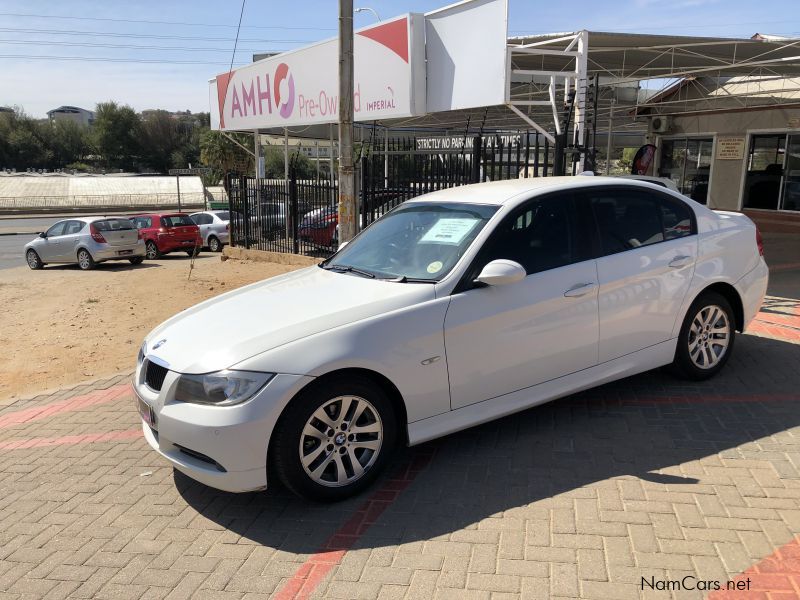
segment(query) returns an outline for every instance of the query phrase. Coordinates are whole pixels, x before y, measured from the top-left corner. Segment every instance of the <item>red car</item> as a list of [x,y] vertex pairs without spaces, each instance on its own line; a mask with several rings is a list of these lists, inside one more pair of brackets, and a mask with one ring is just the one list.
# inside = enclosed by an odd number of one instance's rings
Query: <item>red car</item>
[[152,260],[170,252],[185,251],[189,256],[198,255],[203,244],[199,228],[186,213],[153,213],[138,215],[130,218],[138,229],[140,237],[145,241],[146,258]]

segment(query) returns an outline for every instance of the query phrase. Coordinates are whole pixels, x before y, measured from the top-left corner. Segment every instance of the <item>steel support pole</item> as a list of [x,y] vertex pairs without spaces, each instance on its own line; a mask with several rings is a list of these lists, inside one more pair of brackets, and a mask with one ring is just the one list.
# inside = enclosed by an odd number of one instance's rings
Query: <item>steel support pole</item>
[[605,175],[609,175],[610,173],[613,127],[613,123],[615,98],[612,96],[609,113],[609,119],[607,133],[606,156]]
[[355,179],[353,157],[353,122],[354,116],[353,97],[354,91],[353,68],[353,0],[339,0],[339,142],[340,146],[339,167],[339,203],[338,207],[339,225],[339,242],[348,241],[353,238],[356,232],[356,212]]
[[[578,34],[576,65],[575,71],[577,76],[574,83],[575,94],[575,116],[576,142],[579,148],[585,148],[586,136],[585,125],[586,127],[586,97],[588,85],[587,79],[588,51],[588,44],[589,40],[588,31],[582,30]],[[585,152],[580,152],[580,156],[578,168],[578,172],[583,172],[585,165]]]
[[179,213],[181,210],[181,203],[180,182],[180,175],[176,175],[177,198],[178,209]]

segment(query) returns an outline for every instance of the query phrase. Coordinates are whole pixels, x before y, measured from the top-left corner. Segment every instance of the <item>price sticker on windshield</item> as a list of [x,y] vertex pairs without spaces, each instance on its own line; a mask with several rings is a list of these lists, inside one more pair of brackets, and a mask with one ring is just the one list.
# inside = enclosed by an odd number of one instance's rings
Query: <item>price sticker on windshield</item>
[[423,243],[428,242],[457,245],[461,243],[462,241],[478,223],[478,219],[464,218],[442,218],[437,221],[419,241]]

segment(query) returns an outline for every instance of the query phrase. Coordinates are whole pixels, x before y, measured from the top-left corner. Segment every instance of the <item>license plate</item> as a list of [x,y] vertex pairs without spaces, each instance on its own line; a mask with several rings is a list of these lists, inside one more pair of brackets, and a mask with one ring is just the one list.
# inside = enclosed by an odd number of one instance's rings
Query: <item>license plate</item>
[[118,255],[129,255],[133,253],[133,250],[120,250],[122,251],[118,251]]
[[145,402],[141,398],[137,398],[138,410],[141,417],[149,426],[155,429],[157,425],[157,421],[156,416],[152,408]]

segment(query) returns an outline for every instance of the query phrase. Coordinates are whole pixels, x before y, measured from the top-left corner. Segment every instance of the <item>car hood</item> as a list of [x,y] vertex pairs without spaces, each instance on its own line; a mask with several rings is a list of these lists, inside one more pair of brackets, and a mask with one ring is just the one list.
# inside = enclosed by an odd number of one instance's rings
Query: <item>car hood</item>
[[205,373],[227,368],[248,358],[296,340],[354,322],[435,298],[434,285],[390,282],[365,278],[355,275],[330,271],[314,266],[259,282],[213,298],[179,313],[155,328],[147,337],[148,357],[153,357],[172,370],[184,373]]

